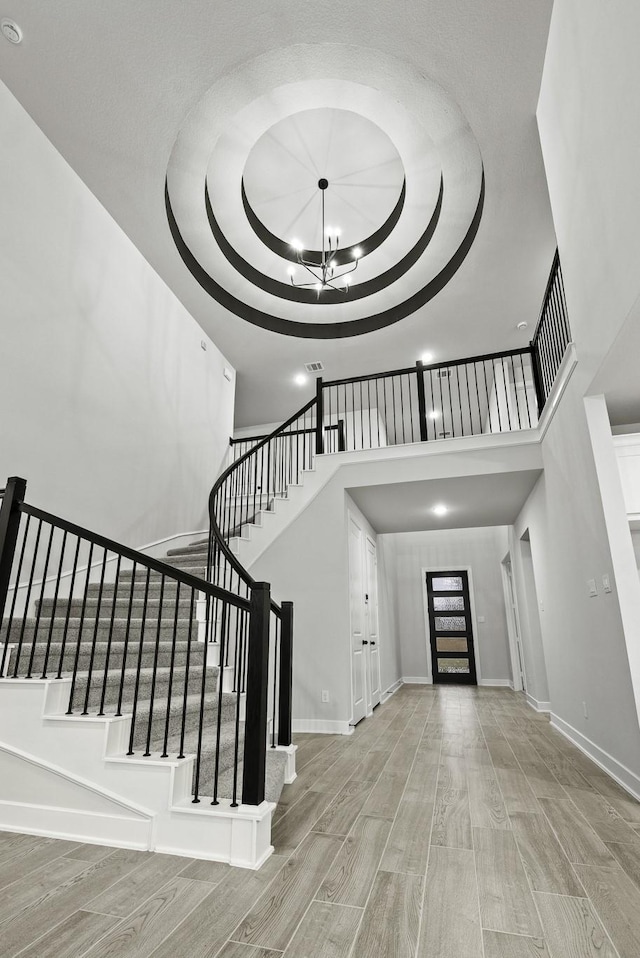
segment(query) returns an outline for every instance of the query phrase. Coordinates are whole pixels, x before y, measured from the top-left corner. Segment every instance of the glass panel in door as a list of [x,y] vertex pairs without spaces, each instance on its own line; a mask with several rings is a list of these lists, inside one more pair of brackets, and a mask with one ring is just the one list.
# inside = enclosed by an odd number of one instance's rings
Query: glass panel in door
[[426,581],[431,652],[434,683],[452,683],[477,684],[469,593],[468,576],[464,570],[426,573]]

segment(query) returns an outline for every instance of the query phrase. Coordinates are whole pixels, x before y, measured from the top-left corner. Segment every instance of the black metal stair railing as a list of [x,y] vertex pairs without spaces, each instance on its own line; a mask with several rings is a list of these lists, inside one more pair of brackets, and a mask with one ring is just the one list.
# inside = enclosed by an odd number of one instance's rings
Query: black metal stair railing
[[[222,799],[256,805],[264,800],[267,726],[270,595],[267,583],[252,583],[246,598],[180,568],[183,557],[172,566],[25,503],[26,482],[10,477],[2,494],[0,519],[0,675],[6,679],[68,679],[69,689],[67,715],[131,715],[127,755],[177,757],[195,754],[192,800],[197,803],[206,795],[217,805]],[[205,640],[207,624],[203,606],[215,613],[220,662],[215,663]],[[278,612],[285,623],[292,620],[289,608]],[[228,689],[222,679],[225,659],[228,663]]]
[[[316,452],[365,450],[395,445],[534,428],[538,421],[538,407],[531,350],[527,348],[450,362],[424,365],[420,361],[413,367],[329,382],[317,381],[316,405],[319,410],[318,420],[322,425],[316,433]],[[333,429],[340,435],[341,446],[338,451],[327,447],[326,432]]]
[[571,334],[561,265],[558,251],[556,250],[544,297],[540,315],[531,344],[534,361],[534,371],[540,409],[544,407],[555,381],[567,348],[571,341]]

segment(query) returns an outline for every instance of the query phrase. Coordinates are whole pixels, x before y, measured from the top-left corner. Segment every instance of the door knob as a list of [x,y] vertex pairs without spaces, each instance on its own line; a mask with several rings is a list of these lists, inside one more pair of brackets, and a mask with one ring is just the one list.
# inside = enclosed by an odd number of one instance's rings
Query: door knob
[[362,646],[367,645],[369,644],[368,640],[362,640]]
[[376,642],[375,641],[371,641],[370,645],[371,644],[373,646],[377,645],[376,644]]

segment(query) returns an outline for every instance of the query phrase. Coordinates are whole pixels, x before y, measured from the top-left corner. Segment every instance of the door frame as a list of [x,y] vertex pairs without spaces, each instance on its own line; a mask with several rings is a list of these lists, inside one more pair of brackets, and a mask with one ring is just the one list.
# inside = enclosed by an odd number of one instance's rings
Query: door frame
[[[367,708],[367,717],[373,714],[373,710],[380,704],[382,695],[381,682],[380,637],[379,595],[378,582],[377,547],[377,539],[371,536],[369,532],[365,532],[364,541],[364,577],[365,593],[369,599],[364,599],[365,607],[366,635],[369,643],[365,657],[365,674],[367,693],[365,697]],[[378,627],[376,635],[376,649],[378,701],[373,704],[373,688],[371,683],[372,667],[371,638],[369,624],[370,626],[371,592],[365,592],[369,587],[368,568],[368,546],[369,542],[373,547],[375,558],[375,592],[376,622]]]
[[476,682],[478,686],[482,684],[482,680],[478,647],[478,628],[474,592],[472,570],[471,566],[458,563],[450,563],[446,565],[430,565],[421,568],[422,590],[426,645],[427,667],[427,684],[433,684],[433,668],[431,648],[431,637],[429,619],[427,586],[426,581],[426,573],[432,573],[458,571],[464,571],[467,575],[469,594],[470,615],[472,623],[473,635],[473,651],[476,674]]
[[[354,688],[354,658],[352,642],[353,638],[353,622],[351,610],[351,595],[353,566],[351,560],[350,535],[351,521],[361,530],[361,546],[359,560],[361,565],[362,579],[364,586],[364,562],[365,556],[364,543],[366,539],[366,533],[361,522],[351,509],[347,509],[347,561],[349,616],[348,652],[349,668],[349,680],[350,712],[349,725],[353,727],[368,717],[369,713],[367,702],[366,672],[364,647],[362,651],[363,669],[362,667],[364,714],[357,718],[355,717]],[[364,589],[361,597],[363,608],[363,628],[366,629],[364,601]]]
[[[501,560],[501,569],[511,661],[512,677],[512,686],[515,691],[524,691],[528,684],[522,636],[521,618],[519,608],[518,592],[516,586],[513,559],[510,549]],[[506,566],[507,561],[511,568],[511,587],[509,584]],[[520,636],[520,656],[517,647],[518,640],[516,636]],[[521,670],[524,681],[524,687],[520,677]],[[513,608],[511,598],[511,591],[513,595]],[[520,660],[523,666],[520,671]]]

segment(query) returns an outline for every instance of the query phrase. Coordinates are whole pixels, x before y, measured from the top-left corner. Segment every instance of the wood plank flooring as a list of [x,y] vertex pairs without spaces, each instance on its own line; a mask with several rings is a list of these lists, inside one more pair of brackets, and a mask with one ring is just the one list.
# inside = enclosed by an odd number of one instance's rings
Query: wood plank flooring
[[503,689],[405,686],[348,736],[298,735],[298,779],[285,789],[273,819],[274,854],[258,872],[246,872],[223,864],[0,832],[0,953],[3,958],[350,958],[635,958],[640,955],[640,805],[526,705],[522,696]]

